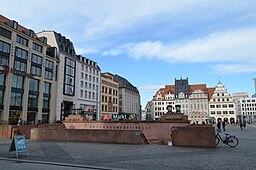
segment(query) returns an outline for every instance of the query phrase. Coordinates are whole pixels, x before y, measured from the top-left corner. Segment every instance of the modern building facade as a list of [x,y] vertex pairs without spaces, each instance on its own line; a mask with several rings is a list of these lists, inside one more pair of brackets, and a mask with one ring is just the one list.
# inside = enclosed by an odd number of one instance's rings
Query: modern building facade
[[77,58],[76,63],[77,67],[76,88],[76,97],[74,101],[74,107],[73,111],[76,113],[85,114],[88,119],[92,120],[99,120],[100,110],[100,102],[101,96],[100,98],[101,76],[100,77],[101,72],[100,68],[97,64],[97,63],[85,57],[78,55]]
[[29,124],[54,122],[56,115],[55,105],[56,97],[57,80],[56,76],[58,72],[56,68],[58,67],[59,63],[55,47],[52,47],[47,44],[47,37],[36,35],[33,30],[24,27],[20,25],[16,21],[10,20],[0,15],[0,118],[1,124],[17,124],[19,118],[24,123]]
[[37,34],[41,36],[48,38],[48,44],[57,48],[57,53],[60,61],[57,70],[58,74],[57,75],[58,86],[57,91],[57,95],[56,116],[56,120],[62,122],[66,116],[67,116],[72,113],[72,110],[75,109],[74,103],[76,91],[75,86],[76,79],[77,75],[76,68],[76,55],[74,47],[72,42],[64,36],[59,33],[57,33],[53,31],[44,31]]
[[113,114],[118,114],[118,105],[119,89],[119,85],[118,81],[114,80],[114,75],[110,73],[102,73],[101,76],[101,105],[100,120],[111,120]]
[[252,96],[253,97],[249,97],[247,92],[242,92],[240,93],[233,93],[233,96],[235,100],[236,105],[236,109],[237,121],[240,122],[240,121],[242,122],[246,121],[248,123],[255,123],[256,121],[256,97]]
[[223,121],[231,123],[235,123],[237,118],[236,119],[235,106],[235,101],[232,96],[228,94],[227,90],[221,82],[219,82],[215,88],[215,90],[209,102],[209,111],[210,117],[214,117],[216,120],[217,121]]
[[128,81],[124,78],[118,75],[114,75],[114,80],[118,82],[119,84],[119,99],[118,110],[119,114],[126,114],[129,120],[130,119],[135,119],[140,120],[141,118],[141,112],[140,99],[140,95],[138,89],[134,86]]

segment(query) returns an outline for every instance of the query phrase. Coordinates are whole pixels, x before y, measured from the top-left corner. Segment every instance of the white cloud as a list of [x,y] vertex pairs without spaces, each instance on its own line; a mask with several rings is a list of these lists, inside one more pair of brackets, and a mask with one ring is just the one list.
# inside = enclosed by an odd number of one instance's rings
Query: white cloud
[[137,60],[144,59],[148,59],[152,60],[154,59],[163,60],[172,63],[182,63],[186,62],[197,63],[225,63],[223,62],[236,63],[234,64],[219,64],[213,67],[213,70],[222,73],[227,73],[248,72],[252,72],[256,71],[256,50],[255,46],[256,42],[256,28],[247,28],[245,29],[235,30],[212,34],[206,37],[188,42],[183,43],[172,44],[172,45],[159,41],[149,42],[151,41],[142,42],[134,44],[127,44],[123,45],[118,48],[109,50],[109,52],[105,51],[105,55],[112,55],[111,51],[118,51],[118,54],[127,53],[132,57]]
[[162,85],[157,85],[147,84],[147,85],[139,87],[138,88],[141,93],[154,93],[159,90],[159,89],[163,87]]
[[[181,13],[199,13],[199,11],[214,7],[221,8],[225,7],[225,11],[232,9],[231,3],[219,3],[215,1],[214,2],[197,0],[190,1],[184,0],[175,1],[165,0],[121,0],[115,1],[117,0],[84,0],[68,1],[70,0],[54,1],[47,0],[41,1],[26,0],[26,2],[18,0],[14,0],[10,1],[0,1],[0,9],[3,15],[7,15],[6,17],[17,20],[26,26],[31,27],[37,31],[41,31],[43,29],[57,29],[57,31],[66,30],[70,27],[71,30],[78,29],[82,29],[82,32],[73,33],[88,40],[97,38],[118,32],[120,30],[129,28],[136,29],[135,24],[140,23],[146,18],[154,16],[159,16],[166,14],[175,18]],[[14,9],[14,5],[19,7]]]
[[256,72],[256,65],[240,64],[217,64],[217,65],[213,67],[213,68],[216,72],[224,74],[228,74],[233,73],[231,74],[238,73],[243,73]]
[[171,63],[178,62],[221,62],[225,61],[240,62],[245,62],[249,61],[251,62],[256,60],[256,50],[255,46],[256,42],[256,28],[249,28],[245,29],[213,34],[206,37],[181,44],[165,44],[159,41],[151,42],[141,42],[137,44],[126,46],[132,57],[136,59],[140,59],[145,58],[150,59],[155,58],[167,61]]

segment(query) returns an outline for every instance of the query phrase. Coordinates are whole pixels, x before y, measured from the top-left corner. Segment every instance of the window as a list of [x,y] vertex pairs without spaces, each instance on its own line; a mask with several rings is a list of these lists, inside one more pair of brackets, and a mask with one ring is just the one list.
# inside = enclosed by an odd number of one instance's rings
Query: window
[[215,108],[215,105],[210,105],[210,108]]
[[47,109],[51,108],[48,106],[50,106],[49,102],[50,104],[50,98],[46,97],[43,97],[43,108],[45,109]]
[[33,43],[32,49],[42,53],[42,46],[35,43]]
[[0,90],[0,106],[3,106],[3,101],[4,91],[2,90]]
[[39,65],[42,65],[42,57],[39,56],[35,54],[32,54],[32,62]]
[[229,104],[229,107],[232,108],[235,106],[233,104]]
[[217,114],[221,114],[221,111],[217,111]]
[[12,80],[12,87],[14,88],[23,89],[23,76],[13,75]]
[[53,71],[54,63],[52,61],[46,60],[45,63],[45,77],[44,75],[45,79],[52,80],[53,78]]
[[49,109],[50,107],[50,95],[51,87],[51,83],[45,82],[44,81],[43,96],[43,108],[45,109]]
[[8,65],[9,61],[10,49],[10,44],[8,44],[2,41],[0,41],[0,65]]
[[45,71],[45,77],[44,75],[45,79],[52,80],[53,78],[53,72],[47,71]]
[[36,91],[37,93],[39,86],[39,80],[30,78],[29,83],[29,91]]
[[223,111],[223,114],[228,114],[228,111]]
[[0,35],[6,38],[11,39],[11,31],[8,30],[4,28],[0,27]]
[[38,76],[41,76],[41,72],[42,72],[40,67],[37,67],[32,65],[31,68],[31,74]]
[[28,107],[31,108],[37,108],[38,102],[38,96],[36,95],[31,95],[30,93],[28,100]]
[[22,93],[18,92],[11,92],[10,105],[13,106],[22,106]]
[[229,111],[229,114],[234,114],[234,111]]
[[24,59],[27,59],[28,57],[28,52],[27,51],[20,48],[16,47],[16,54],[15,52],[16,56],[16,57]]
[[54,67],[54,63],[52,61],[46,60],[45,63],[45,67],[49,69],[52,69],[52,71]]
[[70,95],[74,95],[75,85],[75,61],[72,60],[68,58],[66,58],[65,61],[65,71],[64,88],[64,94]]
[[0,52],[8,53],[9,55],[10,51],[10,44],[6,43],[2,41],[0,41]]
[[83,90],[80,90],[80,97],[83,98]]
[[28,40],[27,39],[22,37],[18,35],[16,37],[16,42],[22,45],[27,46],[28,46]]
[[44,86],[43,93],[46,94],[50,94],[51,87],[51,83],[45,82],[44,81]]
[[227,104],[223,104],[222,106],[223,108],[227,108]]
[[83,88],[83,81],[81,81],[80,87]]
[[215,111],[211,111],[211,114],[215,114]]
[[216,108],[221,108],[221,105],[216,105]]
[[0,103],[1,107],[3,104],[4,90],[5,86],[4,88],[5,84],[5,74],[0,72]]
[[27,68],[27,64],[16,60],[14,62],[14,69],[19,71],[26,72]]

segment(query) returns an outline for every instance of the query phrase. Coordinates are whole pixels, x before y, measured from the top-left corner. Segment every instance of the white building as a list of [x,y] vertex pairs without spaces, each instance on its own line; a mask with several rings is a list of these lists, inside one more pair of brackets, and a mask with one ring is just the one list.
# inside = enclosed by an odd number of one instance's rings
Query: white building
[[97,64],[97,63],[85,57],[79,55],[77,56],[76,69],[77,74],[76,81],[76,100],[74,100],[74,108],[73,110],[77,113],[81,112],[80,113],[84,114],[91,120],[99,120],[100,110],[100,84],[101,78],[100,76],[101,72],[100,68]]
[[228,94],[227,90],[220,81],[215,88],[215,90],[212,96],[211,97],[209,104],[209,109],[210,117],[214,117],[216,120],[217,121],[222,120],[220,121],[225,121],[230,123],[234,123],[236,120],[235,106],[235,102],[233,98]]
[[160,88],[157,92],[153,98],[153,119],[156,120],[160,120],[161,116],[165,115],[168,112],[167,107],[169,105],[171,105],[174,113],[176,111],[175,108],[175,103],[176,105],[175,99],[175,95],[174,90],[175,92],[175,87],[172,85],[166,85],[165,88]]
[[237,117],[238,121],[245,121],[249,123],[255,123],[256,121],[256,97],[242,97],[244,98],[240,98],[236,101],[236,105]]

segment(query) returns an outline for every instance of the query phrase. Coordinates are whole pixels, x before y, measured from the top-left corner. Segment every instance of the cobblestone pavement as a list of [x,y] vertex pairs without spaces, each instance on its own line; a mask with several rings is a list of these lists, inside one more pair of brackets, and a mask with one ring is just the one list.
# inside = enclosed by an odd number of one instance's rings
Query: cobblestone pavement
[[[73,169],[87,167],[87,169],[104,169],[101,167],[106,167],[105,169],[147,169],[151,170],[158,169],[179,169],[183,170],[190,169],[198,170],[203,169],[248,169],[256,169],[256,125],[248,125],[244,130],[240,130],[239,126],[228,125],[226,128],[226,133],[230,133],[232,135],[236,135],[239,140],[239,145],[235,148],[231,148],[221,143],[215,148],[202,148],[180,147],[176,147],[164,145],[129,145],[93,143],[65,142],[50,142],[34,141],[28,140],[27,142],[29,155],[21,153],[19,160],[37,161],[30,164],[37,164],[41,162],[50,162],[61,163],[55,165],[56,167],[62,164],[66,167],[73,166]],[[8,160],[8,152],[11,142],[10,140],[0,139],[0,163]],[[10,152],[10,158],[17,160],[15,157],[15,152]],[[220,132],[221,136],[224,136],[224,132]],[[76,167],[72,165],[78,165]]]

